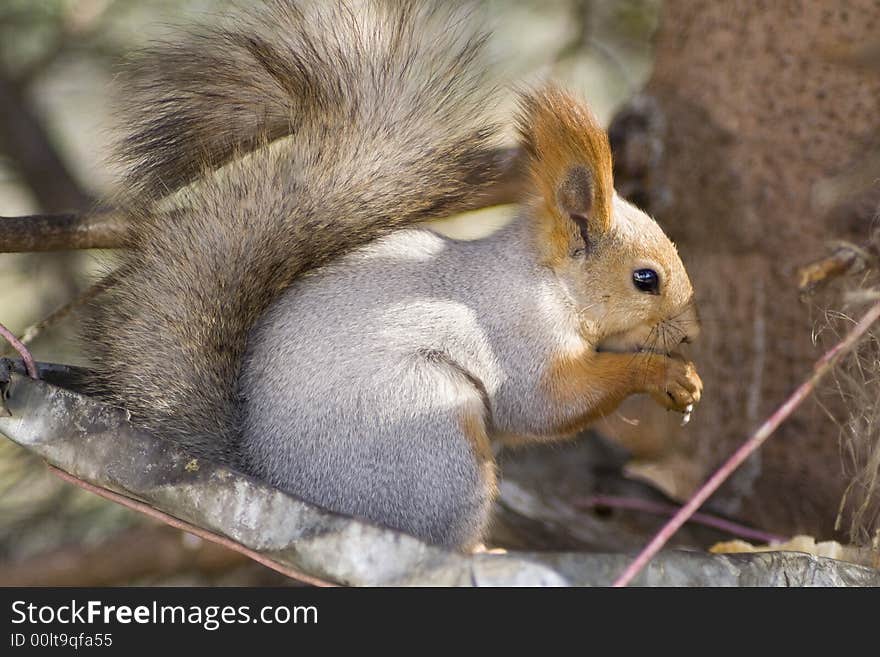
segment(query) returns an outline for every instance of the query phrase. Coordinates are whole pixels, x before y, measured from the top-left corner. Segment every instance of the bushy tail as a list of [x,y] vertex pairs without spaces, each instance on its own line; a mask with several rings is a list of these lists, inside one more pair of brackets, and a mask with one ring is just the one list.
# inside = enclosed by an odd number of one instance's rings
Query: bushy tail
[[489,182],[485,158],[497,130],[485,116],[491,100],[481,57],[485,36],[472,30],[470,13],[432,3],[388,0],[299,3],[292,0],[275,0],[234,19],[231,27],[192,34],[179,45],[164,45],[138,59],[128,76],[125,116],[132,130],[123,143],[121,157],[128,163],[127,198],[134,225],[128,248],[122,252],[117,284],[96,305],[86,336],[98,369],[97,388],[112,402],[129,409],[136,424],[186,444],[196,454],[234,461],[237,430],[237,379],[249,328],[283,289],[303,273],[395,229],[456,210]]

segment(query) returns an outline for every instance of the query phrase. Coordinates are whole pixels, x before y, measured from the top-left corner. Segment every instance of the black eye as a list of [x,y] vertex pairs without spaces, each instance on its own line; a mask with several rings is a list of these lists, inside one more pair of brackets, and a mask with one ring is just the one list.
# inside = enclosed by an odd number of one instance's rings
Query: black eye
[[651,294],[659,294],[659,278],[656,272],[651,269],[640,269],[633,272],[633,281],[636,288],[643,292]]

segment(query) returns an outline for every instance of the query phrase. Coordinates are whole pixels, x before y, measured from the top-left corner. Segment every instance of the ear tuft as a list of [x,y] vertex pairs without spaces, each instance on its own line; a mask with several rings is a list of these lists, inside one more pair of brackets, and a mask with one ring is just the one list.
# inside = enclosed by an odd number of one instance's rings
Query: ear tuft
[[[519,131],[521,148],[527,156],[533,189],[541,203],[538,213],[544,221],[555,225],[547,226],[544,235],[553,235],[552,261],[571,251],[573,240],[583,238],[587,247],[610,229],[612,220],[611,209],[614,196],[610,147],[606,133],[588,107],[558,87],[550,85],[542,89],[525,94],[520,99]],[[564,235],[569,235],[569,243],[565,243]]]

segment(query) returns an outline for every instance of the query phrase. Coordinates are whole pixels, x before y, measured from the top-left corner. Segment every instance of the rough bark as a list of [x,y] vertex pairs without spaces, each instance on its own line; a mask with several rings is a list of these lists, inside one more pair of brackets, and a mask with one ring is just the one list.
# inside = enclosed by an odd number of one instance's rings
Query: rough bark
[[[613,422],[605,429],[618,434],[641,462],[633,469],[660,482],[677,497],[685,497],[807,373],[822,349],[811,340],[818,319],[816,303],[806,304],[798,298],[796,268],[822,256],[825,242],[834,238],[865,242],[877,202],[880,66],[864,66],[861,44],[879,43],[880,1],[846,0],[831,4],[805,1],[721,3],[704,0],[667,0],[656,42],[656,67],[642,97],[621,112],[612,127],[619,182],[625,191],[649,207],[678,245],[693,280],[704,322],[704,333],[692,352],[706,385],[704,399],[685,430],[674,419],[636,401],[621,412],[643,418],[639,427]],[[842,472],[837,429],[815,400],[803,407],[712,501],[714,508],[771,531],[829,537],[847,481]]]

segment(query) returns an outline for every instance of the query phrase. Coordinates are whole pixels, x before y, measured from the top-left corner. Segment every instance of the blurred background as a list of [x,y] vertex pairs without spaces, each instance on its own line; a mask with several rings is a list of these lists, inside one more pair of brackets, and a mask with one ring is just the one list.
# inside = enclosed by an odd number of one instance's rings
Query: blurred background
[[[571,445],[502,454],[503,487],[491,543],[510,548],[616,550],[635,548],[785,396],[860,308],[852,293],[874,290],[880,142],[880,4],[868,0],[831,2],[721,3],[692,0],[494,0],[484,3],[497,36],[492,45],[499,80],[509,89],[499,117],[509,123],[516,88],[555,77],[588,99],[603,123],[610,126],[618,190],[653,214],[677,243],[694,282],[706,329],[694,355],[706,383],[705,400],[687,429],[637,398],[597,428],[599,433]],[[112,192],[113,166],[107,159],[113,142],[112,79],[125,55],[150,40],[171,34],[178,22],[215,22],[231,4],[224,0],[1,0],[0,5],[0,217],[92,211]],[[12,443],[0,437],[0,584],[283,584],[285,579],[228,551],[163,526],[58,481]],[[869,544],[878,535],[878,427],[877,339],[873,334],[854,361],[710,502],[709,511],[774,537],[799,533]],[[0,321],[16,335],[88,290],[113,255],[89,251],[0,254]],[[39,361],[80,364],[72,315],[46,328],[29,344]],[[860,255],[844,268],[852,273],[806,294],[798,286],[798,268],[829,255],[829,245],[856,249]],[[450,219],[441,229],[460,237],[479,237],[510,218],[511,207],[498,207]],[[677,544],[702,549],[730,534],[696,526],[680,533]]]

